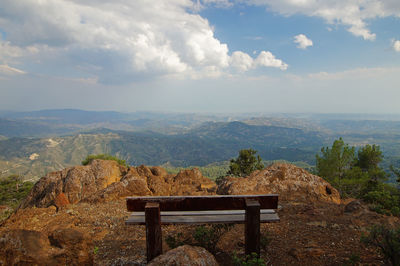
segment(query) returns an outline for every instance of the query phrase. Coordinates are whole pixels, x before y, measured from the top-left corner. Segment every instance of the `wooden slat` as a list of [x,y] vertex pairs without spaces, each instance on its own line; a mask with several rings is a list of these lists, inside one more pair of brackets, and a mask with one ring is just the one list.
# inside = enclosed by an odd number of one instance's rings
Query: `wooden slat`
[[[175,211],[161,211],[161,216],[183,216],[190,215],[194,216],[199,215],[221,215],[225,214],[228,215],[241,214],[245,215],[245,210],[221,210],[217,211],[181,211],[183,212]],[[269,209],[261,209],[260,212],[261,214],[268,213],[276,213],[275,210]],[[143,212],[133,212],[132,211],[131,216],[143,216],[146,214]]]
[[222,195],[200,196],[168,196],[146,197],[127,197],[127,207],[128,211],[144,211],[144,208],[147,202],[159,202],[161,211],[195,211],[218,210],[245,210],[245,199],[257,200],[260,204],[260,209],[277,209],[278,199],[278,195],[274,194],[267,194],[265,195]]
[[[244,223],[245,219],[245,213],[241,214],[234,214],[228,215],[230,214],[218,215],[171,215],[165,216],[161,215],[161,224],[196,224],[219,223]],[[280,217],[275,213],[262,213],[260,216],[260,222],[278,222]],[[131,215],[125,223],[128,225],[141,224],[141,225],[145,224],[144,215]]]

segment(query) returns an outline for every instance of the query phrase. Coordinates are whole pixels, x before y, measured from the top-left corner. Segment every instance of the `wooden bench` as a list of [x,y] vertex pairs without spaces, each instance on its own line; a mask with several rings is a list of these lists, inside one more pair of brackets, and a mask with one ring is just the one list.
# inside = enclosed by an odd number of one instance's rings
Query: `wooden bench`
[[265,195],[230,195],[196,196],[173,196],[139,197],[127,197],[127,211],[134,211],[126,221],[126,225],[135,225],[137,224],[146,225],[146,234],[147,262],[162,254],[162,243],[161,224],[197,224],[220,223],[245,223],[245,253],[250,254],[254,252],[260,255],[260,223],[280,221],[276,211],[278,204],[278,195],[270,194]]

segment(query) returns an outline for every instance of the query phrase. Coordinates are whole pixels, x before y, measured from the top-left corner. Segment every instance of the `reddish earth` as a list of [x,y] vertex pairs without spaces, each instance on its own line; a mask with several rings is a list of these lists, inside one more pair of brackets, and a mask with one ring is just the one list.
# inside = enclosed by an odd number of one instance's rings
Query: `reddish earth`
[[[120,171],[120,181],[108,184],[105,176],[91,171],[101,171],[101,161],[94,170],[89,166],[88,175],[99,176],[103,181],[98,186],[96,190],[82,198],[82,193],[71,191],[72,199],[81,198],[77,203],[69,204],[71,200],[68,190],[62,189],[57,193],[55,189],[50,189],[51,184],[65,184],[67,175],[58,174],[59,180],[53,179],[47,186],[42,183],[39,192],[50,191],[53,195],[42,195],[49,205],[43,208],[33,207],[35,202],[43,203],[39,195],[30,195],[25,203],[26,208],[21,208],[0,226],[0,265],[10,265],[19,263],[56,265],[60,264],[131,265],[144,265],[146,261],[144,226],[126,226],[124,222],[128,216],[124,199],[125,194],[135,189],[149,195],[159,194],[158,189],[163,190],[166,195],[206,194],[215,193],[215,187],[211,181],[201,176],[198,170],[186,171],[174,176],[166,174],[164,169],[141,167]],[[339,204],[333,187],[329,194],[326,189],[326,182],[296,167],[289,165],[275,165],[249,177],[249,187],[242,183],[235,188],[235,194],[241,194],[238,188],[257,187],[257,193],[262,193],[263,182],[269,182],[270,186],[280,188],[282,197],[278,211],[281,221],[277,223],[262,225],[262,232],[268,232],[270,240],[267,249],[261,252],[261,257],[271,265],[345,265],[352,255],[359,255],[361,265],[384,265],[381,257],[377,251],[363,246],[360,242],[360,237],[372,224],[386,224],[399,227],[399,218],[381,215],[369,211],[365,205],[352,203],[345,208],[349,200]],[[243,225],[235,225],[222,236],[217,246],[216,258],[220,265],[230,265],[233,253],[242,254],[244,250],[244,240]],[[180,232],[189,237],[195,226],[163,226],[163,236],[175,235]],[[226,189],[228,180],[218,190]],[[164,253],[169,249],[164,241]],[[111,171],[113,178],[119,174]],[[311,187],[307,180],[314,180]],[[318,195],[316,191],[321,191],[326,194]],[[246,178],[242,180],[229,182],[245,182]],[[292,198],[297,193],[299,200]],[[75,177],[74,182],[81,184]]]

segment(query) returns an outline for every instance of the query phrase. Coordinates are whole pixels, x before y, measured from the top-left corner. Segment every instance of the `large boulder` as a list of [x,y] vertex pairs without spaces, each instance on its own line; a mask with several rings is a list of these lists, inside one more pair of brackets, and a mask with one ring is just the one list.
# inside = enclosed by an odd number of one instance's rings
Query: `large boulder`
[[100,190],[104,189],[113,183],[120,181],[120,180],[127,170],[125,167],[120,166],[117,162],[109,160],[93,160],[88,166],[78,166],[67,168],[61,171],[53,172],[48,174],[37,182],[21,206],[22,208],[31,207],[48,207],[52,205],[57,205],[60,193],[64,193],[63,202],[76,203]]
[[42,232],[31,230],[23,230],[20,229],[8,231],[0,237],[0,265],[93,265],[93,246],[90,239],[86,233],[73,229],[63,229],[53,232],[49,236]]
[[206,266],[204,265],[210,266],[214,266],[218,265],[218,264],[213,255],[205,249],[201,247],[194,246],[184,245],[169,251],[164,254],[157,257],[151,261],[148,265],[151,266]]
[[284,200],[308,202],[322,201],[327,202],[331,202],[339,204],[341,201],[339,192],[319,176],[313,175],[303,169],[290,164],[278,163],[280,164],[274,164],[260,171],[255,171],[249,176],[244,178],[226,177],[221,183],[218,188],[217,194],[259,194],[274,193],[279,194],[279,199]]

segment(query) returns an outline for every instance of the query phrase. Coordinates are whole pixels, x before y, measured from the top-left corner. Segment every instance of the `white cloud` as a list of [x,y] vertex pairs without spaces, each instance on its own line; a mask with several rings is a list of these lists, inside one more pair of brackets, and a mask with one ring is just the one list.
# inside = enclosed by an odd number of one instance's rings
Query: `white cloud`
[[217,39],[214,35],[214,30],[207,20],[194,12],[200,5],[231,6],[229,0],[205,0],[201,1],[181,0],[162,0],[149,2],[145,0],[130,1],[120,0],[110,1],[94,0],[87,1],[73,0],[44,1],[24,0],[3,0],[0,12],[0,29],[6,32],[6,40],[0,43],[1,47],[0,54],[0,64],[9,62],[11,58],[18,59],[21,64],[27,60],[37,63],[35,70],[44,73],[49,69],[77,77],[88,76],[98,76],[101,83],[123,83],[135,80],[160,76],[180,74],[184,76],[217,76],[229,70],[229,62],[237,62],[230,58],[228,46]]
[[253,67],[253,58],[252,58],[247,54],[240,51],[237,51],[233,53],[230,59],[230,64],[241,71],[247,71]]
[[368,21],[376,18],[392,16],[400,17],[400,1],[396,0],[338,0],[334,1],[316,0],[249,0],[247,1],[241,0],[236,1],[261,6],[265,6],[270,10],[288,16],[296,14],[302,14],[308,16],[319,17],[323,19],[329,24],[337,24],[346,26],[348,31],[354,35],[362,38],[366,40],[375,40],[376,34],[371,32],[368,26]]
[[282,70],[286,70],[288,67],[288,65],[281,60],[280,59],[276,59],[274,55],[270,52],[268,51],[262,51],[256,59],[255,61],[255,65],[257,66],[274,67],[279,68]]
[[397,40],[393,42],[393,48],[396,52],[400,52],[400,40]]
[[281,60],[276,58],[271,52],[267,51],[261,51],[257,58],[255,60],[247,54],[240,51],[235,51],[232,55],[230,59],[230,65],[235,68],[242,72],[259,67],[271,67],[278,68],[285,71],[289,66]]
[[4,65],[0,65],[0,75],[4,75],[8,76],[17,75],[25,74],[27,73],[19,69],[12,67],[11,67],[8,65],[2,64]]
[[299,34],[299,35],[294,36],[294,43],[298,44],[297,47],[301,49],[305,49],[310,46],[313,46],[313,44],[312,40],[306,37],[307,36],[303,34]]

